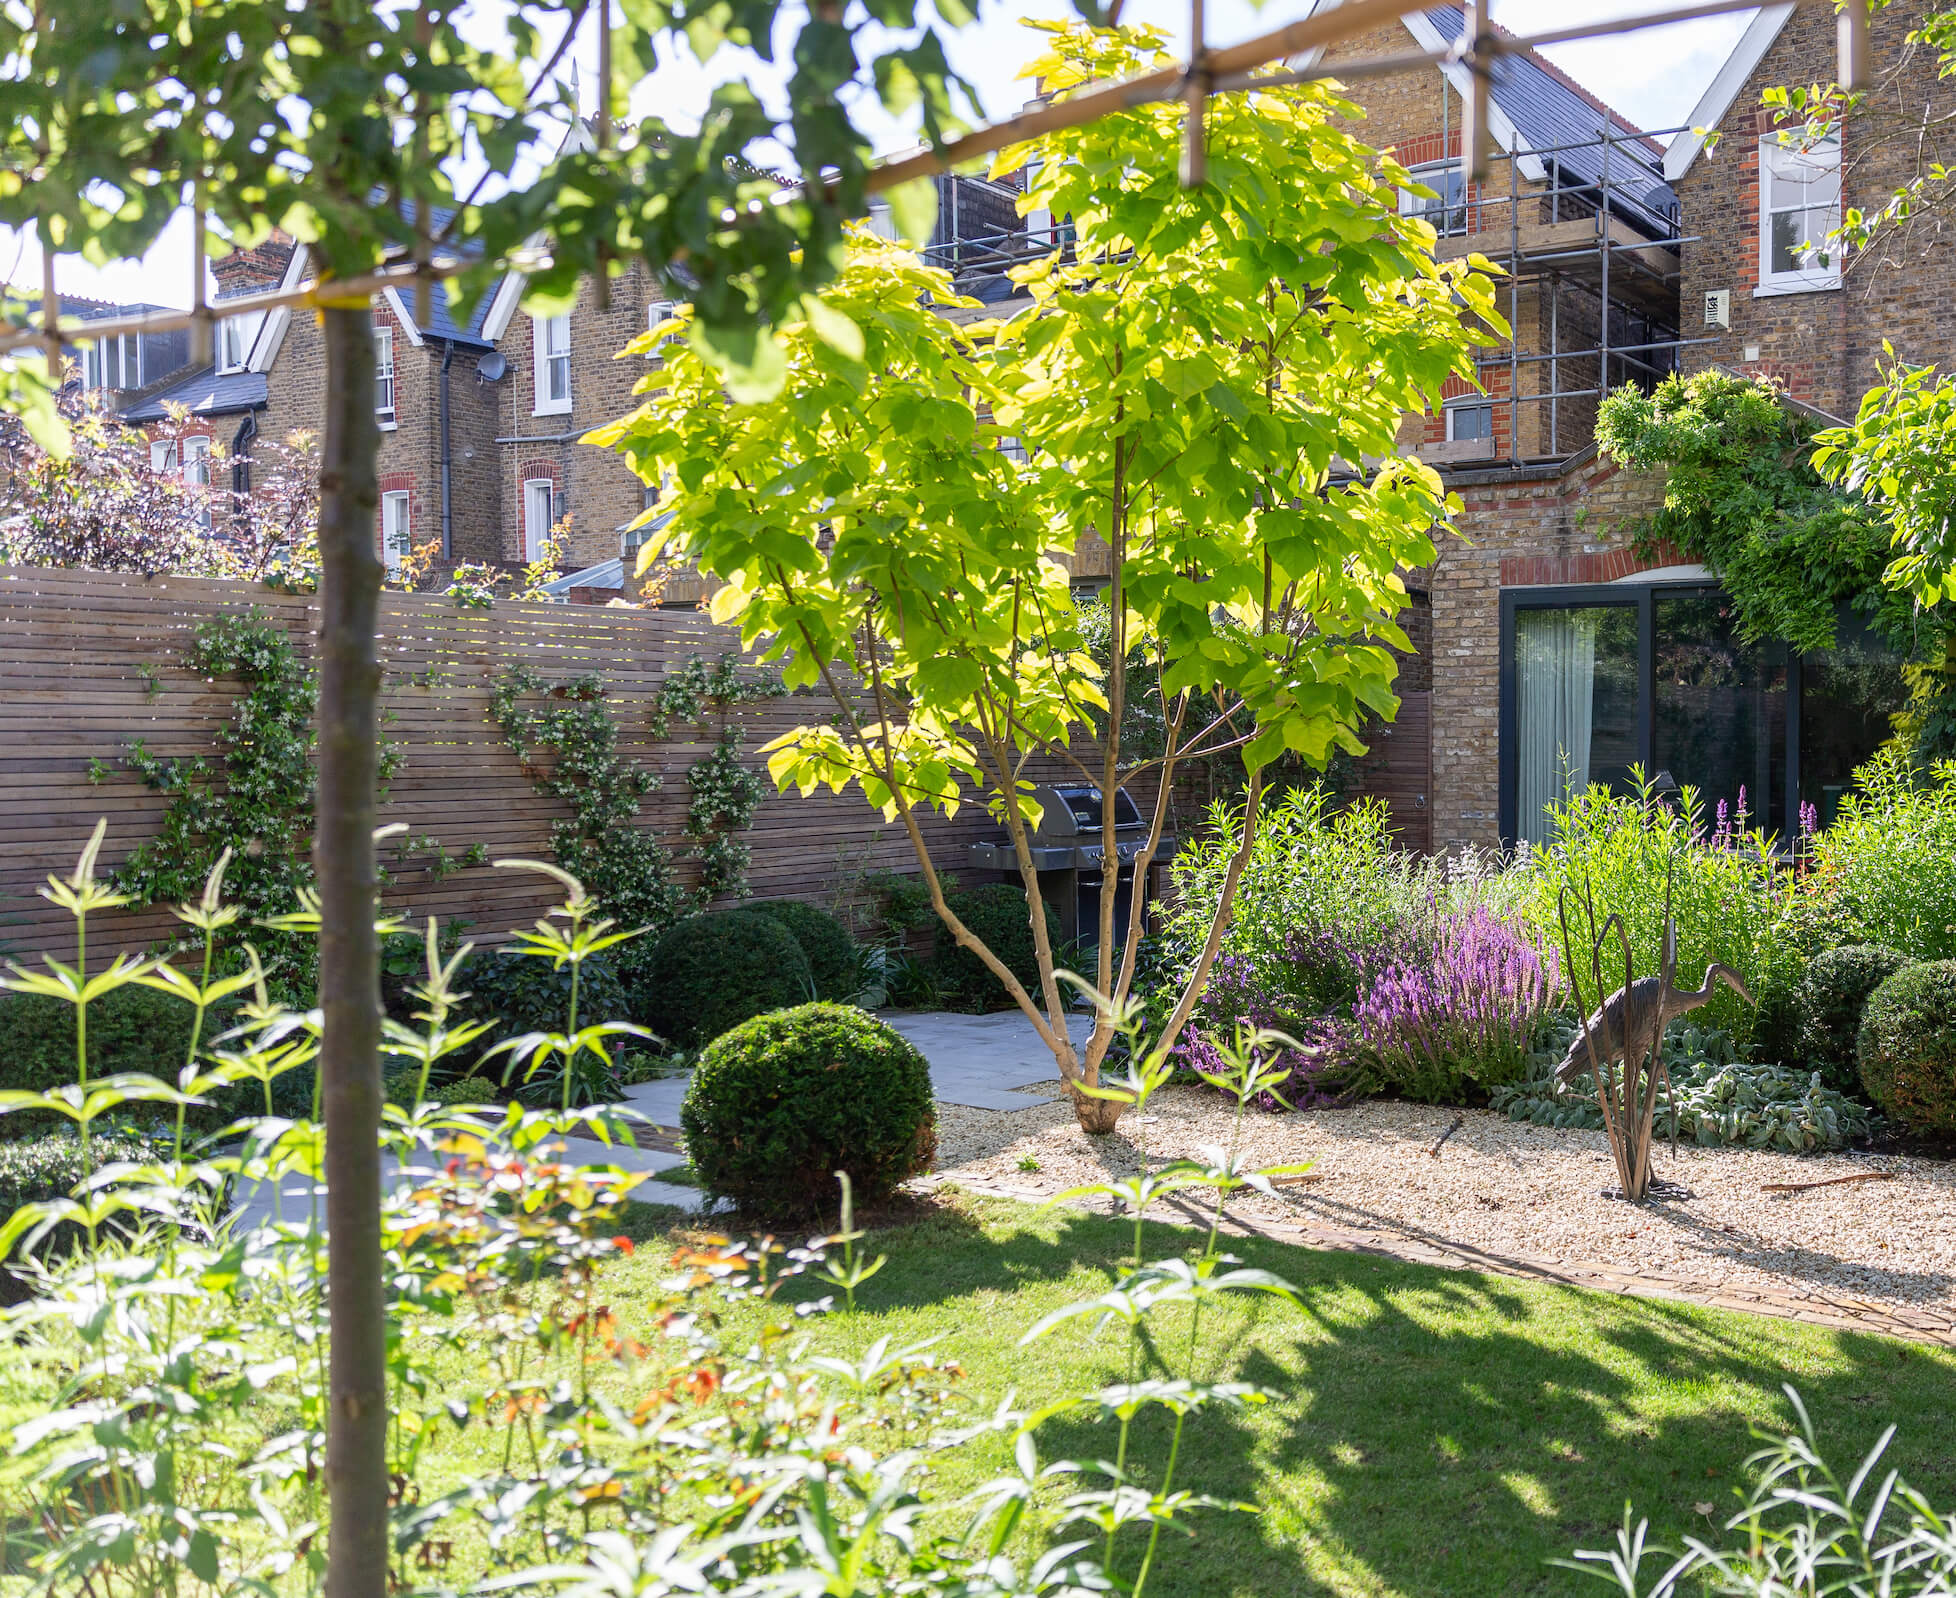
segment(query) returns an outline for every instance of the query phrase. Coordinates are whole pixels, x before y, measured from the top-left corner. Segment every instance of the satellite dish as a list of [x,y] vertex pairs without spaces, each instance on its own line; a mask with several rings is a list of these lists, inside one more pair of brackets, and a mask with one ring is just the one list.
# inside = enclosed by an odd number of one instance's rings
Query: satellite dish
[[501,352],[492,350],[478,358],[478,375],[484,381],[493,383],[500,380],[507,372],[507,360]]

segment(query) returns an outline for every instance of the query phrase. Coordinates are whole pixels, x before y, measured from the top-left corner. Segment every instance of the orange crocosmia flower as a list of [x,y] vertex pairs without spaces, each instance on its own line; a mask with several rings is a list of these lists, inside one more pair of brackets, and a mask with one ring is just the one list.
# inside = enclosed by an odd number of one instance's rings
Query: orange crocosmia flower
[[611,1239],[613,1246],[629,1257],[635,1253],[633,1242],[627,1237],[621,1235]]
[[705,1404],[719,1388],[720,1380],[716,1371],[709,1367],[701,1367],[690,1374],[681,1384],[691,1395],[698,1404]]

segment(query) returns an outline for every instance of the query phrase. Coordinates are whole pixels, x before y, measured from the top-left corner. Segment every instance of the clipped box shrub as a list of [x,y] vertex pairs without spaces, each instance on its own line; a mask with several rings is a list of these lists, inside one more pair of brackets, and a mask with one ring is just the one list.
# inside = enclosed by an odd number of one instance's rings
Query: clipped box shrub
[[755,901],[742,907],[780,922],[795,939],[809,963],[817,999],[846,1002],[862,988],[863,976],[859,954],[853,939],[840,920],[814,904],[790,899]]
[[[1027,895],[1020,886],[1003,882],[946,889],[946,900],[955,915],[995,954],[1030,992],[1037,994],[1039,974]],[[948,1002],[961,1007],[995,1009],[1009,1002],[1005,987],[974,953],[960,946],[950,928],[939,921],[935,935],[934,964],[938,985]],[[1050,904],[1043,904],[1049,945],[1058,953],[1062,942],[1059,924]]]
[[753,1018],[716,1039],[702,1054],[680,1112],[689,1160],[704,1190],[758,1214],[797,1219],[830,1209],[840,1197],[835,1172],[848,1172],[858,1200],[871,1201],[886,1196],[905,1180],[929,1169],[936,1147],[934,1102],[927,1062],[917,1049],[887,1024],[851,1006],[819,1002]]
[[704,913],[676,924],[658,941],[645,965],[635,996],[643,1021],[662,1037],[688,1047],[702,1046],[756,1015],[809,1002],[815,990],[811,966],[795,937],[780,920],[746,909]]
[[1812,961],[1797,990],[1799,1025],[1798,1040],[1801,1058],[1820,1071],[1826,1087],[1849,1093],[1860,1092],[1857,1056],[1860,1027],[1869,997],[1886,979],[1914,962],[1908,954],[1880,944],[1852,944],[1825,950]]
[[1861,1083],[1875,1106],[1894,1119],[1917,1130],[1956,1134],[1956,961],[1937,961],[1907,966],[1885,980],[1867,1001],[1857,1044]]
[[[195,1010],[180,998],[130,983],[107,992],[88,1005],[88,1048],[90,1080],[125,1073],[147,1074],[174,1085],[186,1058]],[[63,1000],[37,994],[0,995],[0,1090],[41,1092],[76,1081],[76,1009]],[[213,1093],[210,1104],[190,1107],[186,1123],[200,1131],[217,1129],[263,1103],[257,1084],[243,1084]],[[66,1118],[31,1110],[0,1117],[0,1138],[15,1137],[72,1125]],[[202,1037],[207,1044],[230,1025],[227,1015],[214,1012],[206,1016]],[[174,1111],[157,1110],[156,1119],[173,1119]]]

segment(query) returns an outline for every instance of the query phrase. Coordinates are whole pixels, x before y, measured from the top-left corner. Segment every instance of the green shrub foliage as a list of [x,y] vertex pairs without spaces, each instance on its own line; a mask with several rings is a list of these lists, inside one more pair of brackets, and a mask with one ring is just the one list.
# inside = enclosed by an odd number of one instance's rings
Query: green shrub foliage
[[1823,951],[1810,965],[1797,993],[1800,1018],[1799,1046],[1804,1060],[1820,1071],[1827,1086],[1842,1092],[1859,1092],[1860,1084],[1857,1063],[1858,1034],[1868,998],[1886,979],[1913,962],[1908,954],[1880,944],[1852,944]]
[[[1677,928],[1676,970],[1681,984],[1695,985],[1710,962],[1722,962],[1740,972],[1757,1001],[1757,1009],[1723,986],[1698,1016],[1702,1024],[1730,1031],[1743,1047],[1759,1037],[1761,1011],[1770,1016],[1789,996],[1801,973],[1800,954],[1781,933],[1793,891],[1760,836],[1745,832],[1728,844],[1715,842],[1699,795],[1687,788],[1678,807],[1661,802],[1638,773],[1638,792],[1617,795],[1598,785],[1553,810],[1551,843],[1531,852],[1525,873],[1528,895],[1525,912],[1539,944],[1561,950],[1560,890],[1572,886],[1578,899],[1591,890],[1598,918],[1614,914],[1624,919],[1637,974],[1655,973],[1661,964],[1667,903]],[[1605,988],[1612,991],[1622,981],[1620,958],[1612,941],[1603,966]],[[1571,927],[1580,961],[1588,930]],[[1579,974],[1586,984],[1593,980],[1585,965]]]
[[[1839,1149],[1873,1130],[1866,1106],[1823,1083],[1822,1073],[1739,1059],[1729,1034],[1675,1022],[1666,1037],[1665,1055],[1673,1092],[1659,1098],[1654,1125],[1660,1139],[1672,1136],[1672,1103],[1676,1104],[1677,1138],[1705,1147],[1732,1146],[1804,1153]],[[1545,1030],[1544,1047],[1533,1055],[1528,1080],[1494,1090],[1491,1106],[1513,1119],[1556,1128],[1603,1129],[1593,1075],[1585,1072],[1569,1085],[1558,1085],[1551,1076],[1577,1029],[1571,1020]]]
[[[129,1073],[150,1074],[172,1081],[186,1060],[195,1010],[184,1001],[151,988],[125,984],[90,1002],[88,1014],[88,1054],[90,1079]],[[75,1008],[63,1000],[36,994],[0,995],[0,1090],[40,1092],[76,1081]],[[207,1131],[227,1124],[247,1103],[263,1106],[254,1084],[209,1095],[214,1102],[189,1108],[187,1123]],[[57,1124],[54,1116],[38,1110],[0,1117],[0,1138],[45,1130]],[[230,1024],[223,1015],[206,1017],[202,1037],[207,1044]],[[175,1115],[157,1109],[158,1120]]]
[[929,1169],[936,1145],[934,1106],[927,1061],[910,1043],[886,1024],[850,1006],[815,1003],[748,1021],[718,1038],[702,1056],[681,1110],[689,1157],[704,1189],[761,1214],[800,1217],[822,1212],[840,1197],[835,1172],[847,1172],[861,1201],[887,1196],[900,1182]]
[[[85,1155],[80,1139],[71,1131],[59,1131],[0,1144],[0,1224],[23,1205],[66,1199],[79,1184],[106,1163],[121,1161],[143,1164],[155,1157],[155,1151],[140,1138],[96,1135]],[[65,1221],[51,1231],[35,1252],[65,1251],[86,1237],[82,1227]],[[7,1257],[18,1258],[21,1252],[18,1243]]]
[[789,930],[807,958],[813,977],[817,999],[845,1002],[861,989],[863,978],[860,956],[852,938],[838,919],[816,905],[795,899],[756,901],[742,907],[775,919]]
[[[983,942],[1036,998],[1039,974],[1027,897],[1022,887],[1009,883],[992,883],[969,888],[947,888],[946,903],[975,936]],[[1005,987],[974,953],[960,946],[949,928],[940,922],[936,932],[934,950],[935,977],[945,999],[956,1007],[993,1009],[1010,1003]],[[1057,952],[1061,942],[1060,925],[1050,904],[1044,904],[1045,922],[1050,946]]]
[[[481,1041],[484,1050],[506,1038],[534,1032],[564,1032],[568,1021],[572,979],[570,966],[554,967],[550,960],[525,955],[488,951],[474,954],[461,974],[460,985],[468,992],[467,1011],[473,1019],[499,1019],[500,1027]],[[578,1025],[601,1021],[632,1018],[625,985],[609,961],[601,955],[582,961],[578,984]]]
[[1856,772],[1857,790],[1845,797],[1833,822],[1812,843],[1815,909],[1831,942],[1881,943],[1922,960],[1956,959],[1956,765],[1942,766],[1930,777],[1891,749]]
[[662,1037],[688,1047],[704,1045],[753,1016],[807,1002],[815,990],[810,964],[793,934],[778,919],[743,909],[694,916],[672,928],[655,945],[633,996],[635,1012]]
[[1892,1118],[1918,1130],[1956,1134],[1956,961],[1936,961],[1905,967],[1879,985],[1867,1002],[1858,1042],[1859,1070],[1862,1083],[1873,1103]]

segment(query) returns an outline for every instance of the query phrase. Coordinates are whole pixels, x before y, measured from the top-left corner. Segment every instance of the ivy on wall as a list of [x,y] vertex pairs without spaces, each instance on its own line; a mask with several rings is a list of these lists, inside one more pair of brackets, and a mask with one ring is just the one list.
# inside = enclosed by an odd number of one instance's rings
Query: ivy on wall
[[[697,656],[665,679],[647,712],[652,735],[666,738],[675,723],[720,723],[715,748],[688,770],[690,798],[684,830],[699,868],[699,884],[689,891],[674,880],[674,855],[650,832],[633,824],[643,799],[659,787],[659,777],[618,751],[618,726],[601,679],[587,674],[554,686],[522,667],[505,672],[493,695],[492,717],[540,793],[563,801],[573,814],[552,827],[552,846],[558,865],[578,876],[622,926],[661,929],[720,896],[744,897],[750,852],[741,834],[750,825],[764,789],[759,776],[741,764],[739,731],[727,717],[736,705],[786,692],[777,675],[742,675],[737,656],[729,655],[710,668]],[[624,961],[650,944],[642,940],[624,947]]]
[[1776,384],[1710,369],[1687,377],[1669,376],[1648,395],[1626,385],[1604,399],[1597,421],[1597,446],[1622,467],[1667,471],[1664,505],[1633,528],[1638,553],[1648,560],[1666,542],[1719,577],[1748,639],[1782,638],[1801,651],[1832,649],[1838,640],[1838,617],[1845,606],[1907,660],[1912,702],[1895,730],[1921,760],[1956,755],[1956,669],[1949,654],[1956,637],[1949,624],[1882,582],[1890,553],[1888,532],[1863,501],[1824,482],[1813,467],[1813,436],[1821,424],[1792,408]]

